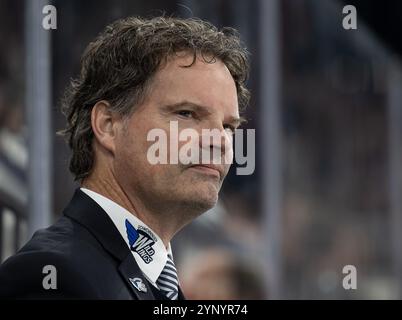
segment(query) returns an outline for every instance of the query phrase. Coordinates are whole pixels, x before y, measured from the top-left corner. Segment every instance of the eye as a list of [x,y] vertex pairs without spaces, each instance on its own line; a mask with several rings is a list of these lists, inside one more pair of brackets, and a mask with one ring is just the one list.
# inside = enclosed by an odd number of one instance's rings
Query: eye
[[194,112],[189,110],[180,110],[175,113],[182,117],[187,118],[193,118],[194,116]]

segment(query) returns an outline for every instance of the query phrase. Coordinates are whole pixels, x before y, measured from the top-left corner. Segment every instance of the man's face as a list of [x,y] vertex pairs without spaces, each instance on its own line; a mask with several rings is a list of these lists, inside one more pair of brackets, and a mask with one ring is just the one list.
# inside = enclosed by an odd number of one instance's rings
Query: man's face
[[[199,57],[191,67],[183,68],[191,63],[193,56],[188,54],[178,56],[173,56],[163,68],[159,70],[152,81],[150,90],[145,100],[127,120],[116,140],[116,148],[114,166],[116,177],[123,188],[145,202],[146,206],[156,206],[148,209],[160,210],[167,206],[195,208],[202,212],[207,210],[215,205],[224,178],[229,170],[230,164],[223,161],[225,153],[232,152],[230,142],[230,148],[224,148],[224,140],[230,141],[231,129],[238,127],[239,115],[237,93],[235,83],[227,67],[219,59],[214,63],[206,63]],[[151,164],[147,156],[150,147],[156,141],[147,141],[147,135],[151,130],[156,128],[164,130],[167,134],[167,142],[173,141],[177,143],[179,150],[187,141],[178,141],[178,137],[170,131],[170,124],[173,120],[177,123],[179,134],[183,129],[190,128],[198,132],[200,139],[200,154],[202,147],[202,129],[217,129],[223,133],[221,143],[222,163],[211,167],[196,165],[185,165],[181,163],[171,164]],[[169,143],[167,147],[168,162],[170,158],[170,148]],[[210,150],[220,147],[213,144],[211,140]]]

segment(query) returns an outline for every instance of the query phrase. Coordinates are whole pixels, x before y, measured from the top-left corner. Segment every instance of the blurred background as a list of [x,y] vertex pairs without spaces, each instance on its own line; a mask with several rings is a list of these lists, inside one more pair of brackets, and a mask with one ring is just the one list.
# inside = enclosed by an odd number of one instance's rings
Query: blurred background
[[[80,57],[87,44],[111,21],[131,15],[149,16],[163,14],[206,19],[219,27],[228,26],[236,28],[251,54],[251,71],[248,84],[253,96],[245,115],[249,121],[245,127],[256,129],[256,171],[250,176],[237,176],[233,167],[221,192],[220,201],[216,207],[199,218],[177,235],[173,242],[175,258],[184,292],[191,299],[402,299],[402,42],[400,36],[402,17],[402,2],[395,0],[374,1],[308,0],[210,0],[85,1],[0,0],[0,144],[0,262],[16,252],[32,235],[35,230],[47,226],[58,218],[77,186],[68,170],[69,149],[56,132],[64,127],[65,121],[59,109],[61,96],[70,79],[78,74]],[[57,30],[44,31],[42,27],[42,7],[49,3],[57,8]],[[344,265],[354,265],[357,271],[357,290],[345,290],[342,285]],[[342,7],[353,4],[357,11],[357,30],[344,30]]]

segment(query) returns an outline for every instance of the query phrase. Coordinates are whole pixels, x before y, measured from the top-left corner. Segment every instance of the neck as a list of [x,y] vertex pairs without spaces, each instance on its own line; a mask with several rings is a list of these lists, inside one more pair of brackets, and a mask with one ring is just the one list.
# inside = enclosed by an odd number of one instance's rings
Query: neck
[[180,217],[176,211],[169,214],[165,207],[164,214],[153,212],[137,197],[125,191],[115,178],[111,172],[108,174],[103,173],[100,175],[93,172],[90,176],[84,179],[81,184],[81,187],[91,190],[100,194],[117,203],[139,219],[154,231],[162,240],[166,248],[173,237],[182,226],[180,223],[180,219],[172,219],[172,217]]

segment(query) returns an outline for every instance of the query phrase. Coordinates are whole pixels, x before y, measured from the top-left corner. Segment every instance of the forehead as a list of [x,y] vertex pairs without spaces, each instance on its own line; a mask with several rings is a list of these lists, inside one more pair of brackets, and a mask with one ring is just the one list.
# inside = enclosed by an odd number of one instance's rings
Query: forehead
[[213,63],[208,63],[210,57],[205,57],[206,61],[198,55],[193,65],[193,55],[186,53],[179,53],[168,58],[166,64],[156,73],[150,88],[150,97],[159,104],[173,104],[180,100],[187,100],[198,104],[203,105],[232,114],[238,114],[238,105],[236,85],[226,65],[220,59],[215,59]]

